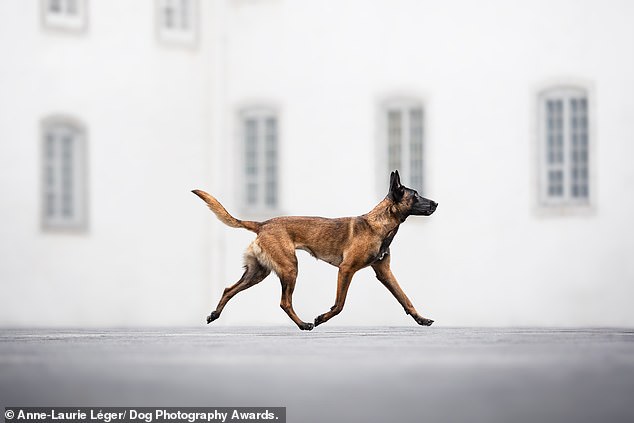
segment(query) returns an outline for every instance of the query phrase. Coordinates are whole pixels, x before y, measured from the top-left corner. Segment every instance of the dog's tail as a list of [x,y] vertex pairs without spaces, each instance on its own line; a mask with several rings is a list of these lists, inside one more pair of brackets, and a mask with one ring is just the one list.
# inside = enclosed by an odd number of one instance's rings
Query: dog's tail
[[237,219],[230,215],[224,207],[212,196],[201,190],[193,190],[192,192],[202,199],[207,204],[209,208],[217,217],[222,223],[234,228],[243,228],[253,232],[258,232],[261,226],[261,222],[249,221],[244,221]]

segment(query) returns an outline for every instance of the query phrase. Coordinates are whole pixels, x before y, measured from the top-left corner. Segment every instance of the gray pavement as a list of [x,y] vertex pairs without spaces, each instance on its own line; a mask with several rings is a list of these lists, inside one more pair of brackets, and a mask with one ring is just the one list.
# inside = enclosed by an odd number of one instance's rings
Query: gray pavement
[[634,422],[634,329],[512,329],[420,327],[360,328],[320,327],[308,333],[289,327],[255,328],[210,326],[195,328],[161,329],[34,329],[0,329],[0,406],[229,406],[286,406],[288,422]]

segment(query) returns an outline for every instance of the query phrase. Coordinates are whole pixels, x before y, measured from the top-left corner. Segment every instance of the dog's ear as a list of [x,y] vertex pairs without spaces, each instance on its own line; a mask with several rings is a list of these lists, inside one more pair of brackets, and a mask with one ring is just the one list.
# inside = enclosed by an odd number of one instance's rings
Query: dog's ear
[[391,199],[395,202],[399,202],[403,198],[404,194],[404,188],[401,184],[399,175],[398,170],[393,171],[395,172],[391,172],[390,179],[390,186],[388,196]]
[[400,177],[398,170],[396,170],[391,173],[391,177],[390,181],[391,185],[393,182],[399,186],[401,186]]

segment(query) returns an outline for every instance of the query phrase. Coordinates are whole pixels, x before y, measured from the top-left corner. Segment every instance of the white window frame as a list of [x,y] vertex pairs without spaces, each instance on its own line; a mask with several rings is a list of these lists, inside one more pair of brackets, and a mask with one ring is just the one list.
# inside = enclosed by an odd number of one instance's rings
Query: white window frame
[[[41,124],[40,148],[41,160],[41,226],[43,230],[52,231],[58,230],[83,232],[87,230],[88,225],[87,188],[87,132],[84,126],[75,119],[57,116],[44,119]],[[64,178],[68,181],[70,188],[64,187]],[[70,160],[70,166],[64,166],[64,160]]]
[[[390,114],[396,112],[400,113],[400,127],[401,131],[400,156],[398,168],[403,184],[416,190],[423,195],[427,187],[426,157],[425,153],[426,147],[426,115],[424,102],[416,98],[396,97],[380,102],[378,117],[379,122],[378,126],[377,161],[377,168],[378,176],[377,187],[380,193],[384,194],[387,189],[388,176],[395,166],[392,162],[390,151]],[[413,145],[412,141],[413,133],[411,114],[415,110],[420,110],[420,140],[418,152],[412,150]],[[418,156],[420,167],[417,171],[418,175],[412,175],[414,154]]]
[[74,32],[82,32],[86,30],[88,18],[88,0],[40,0],[42,23],[44,27],[52,29]]
[[[158,39],[164,43],[179,46],[195,46],[198,40],[199,20],[199,10],[200,5],[198,0],[155,0],[155,10],[157,34]],[[173,24],[166,25],[168,10]]]
[[[239,113],[239,128],[240,162],[239,167],[241,185],[239,191],[241,208],[248,216],[271,216],[279,212],[280,208],[280,121],[278,110],[273,107],[260,106],[256,107],[243,108]],[[251,159],[247,156],[250,150],[248,137],[250,136],[247,126],[248,121],[256,122],[255,129],[255,156]],[[271,128],[268,122],[271,118],[274,122],[274,148],[271,153],[266,139],[271,135]],[[254,201],[249,200],[251,191],[250,185],[255,186]],[[249,173],[250,160],[253,160],[252,165],[256,167],[254,173]]]
[[[596,187],[594,169],[595,154],[594,119],[594,110],[591,90],[586,86],[579,84],[554,84],[540,89],[537,96],[536,154],[537,168],[537,206],[539,211],[562,213],[593,211]],[[585,166],[587,194],[583,196],[573,196],[572,172],[573,168],[572,150],[573,146],[572,110],[571,99],[585,99],[585,141],[586,162]],[[548,103],[554,101],[561,105],[561,112],[556,111],[555,118],[561,113],[561,129],[549,129]],[[561,176],[561,186],[550,184],[549,172],[558,172]],[[558,146],[554,149],[549,150],[549,137],[554,138],[553,142]],[[555,152],[556,159],[549,158]],[[581,142],[578,137],[577,143]]]

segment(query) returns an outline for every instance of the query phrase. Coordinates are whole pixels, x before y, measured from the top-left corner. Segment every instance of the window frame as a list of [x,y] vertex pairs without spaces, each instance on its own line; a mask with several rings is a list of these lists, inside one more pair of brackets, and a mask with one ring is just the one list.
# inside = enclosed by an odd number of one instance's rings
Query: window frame
[[[74,0],[78,12],[74,15],[67,13],[55,13],[51,12],[50,7],[52,0],[40,0],[40,10],[42,26],[47,29],[54,30],[58,30],[71,33],[82,33],[86,31],[88,26],[88,0]],[[66,9],[65,5],[72,0],[56,0],[60,2],[62,9]]]
[[[178,47],[196,47],[198,43],[200,27],[199,21],[200,9],[200,4],[199,0],[155,0],[155,25],[157,38],[162,44]],[[190,27],[186,29],[177,29],[173,27],[169,28],[164,25],[164,12],[167,4],[175,5],[175,1],[180,3],[189,2],[189,12],[186,16],[190,23]]]
[[[78,120],[72,117],[56,115],[45,118],[40,123],[39,147],[40,161],[40,225],[42,230],[46,232],[69,232],[82,233],[87,232],[89,217],[87,189],[88,191],[88,134],[85,126]],[[47,170],[49,163],[47,145],[51,131],[63,130],[63,128],[70,129],[73,133],[74,144],[72,168],[73,176],[72,180],[73,188],[73,216],[69,220],[57,216],[50,217],[47,210],[48,203],[47,198],[48,191]]]
[[[534,115],[536,119],[533,154],[533,167],[535,171],[535,212],[540,215],[557,215],[592,214],[596,212],[596,200],[597,190],[595,166],[596,160],[596,125],[594,95],[594,88],[592,84],[585,82],[565,80],[551,82],[540,86],[534,95],[535,107]],[[570,193],[572,185],[570,181],[572,168],[570,155],[572,147],[570,101],[574,97],[586,98],[586,115],[587,123],[585,128],[587,139],[587,182],[588,196],[576,198]],[[561,100],[563,105],[562,110],[562,146],[563,162],[560,166],[563,177],[562,182],[563,195],[559,198],[548,194],[549,185],[548,171],[553,169],[548,163],[547,154],[547,100]]]
[[[280,153],[281,139],[280,113],[277,107],[260,105],[241,108],[238,113],[238,143],[239,149],[238,172],[240,184],[236,191],[239,196],[238,203],[243,213],[248,216],[261,218],[270,217],[280,213],[281,207]],[[246,127],[248,119],[256,119],[259,123],[257,132],[259,135],[257,139],[258,151],[256,155],[257,168],[260,169],[256,180],[258,197],[257,201],[254,205],[247,201],[249,177],[246,172],[247,160],[247,133]],[[266,202],[267,195],[265,170],[268,164],[264,150],[266,141],[266,128],[263,124],[266,120],[271,118],[275,119],[275,204],[269,206]]]
[[[425,102],[420,98],[412,96],[391,96],[380,101],[377,114],[378,130],[376,154],[377,188],[379,194],[385,195],[388,187],[387,183],[390,172],[394,170],[390,168],[389,142],[389,112],[397,110],[401,112],[401,134],[407,133],[401,136],[400,152],[401,156],[399,171],[403,184],[416,190],[422,195],[428,190],[428,176],[426,155],[427,149],[427,114]],[[411,162],[412,164],[411,139],[412,130],[410,117],[411,111],[417,109],[421,111],[420,126],[421,130],[420,157],[421,166],[419,183],[412,182]],[[407,145],[407,149],[403,149],[403,145]]]

